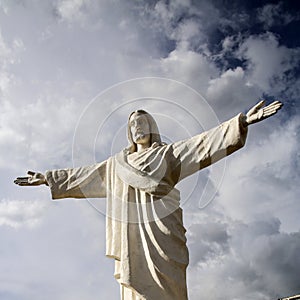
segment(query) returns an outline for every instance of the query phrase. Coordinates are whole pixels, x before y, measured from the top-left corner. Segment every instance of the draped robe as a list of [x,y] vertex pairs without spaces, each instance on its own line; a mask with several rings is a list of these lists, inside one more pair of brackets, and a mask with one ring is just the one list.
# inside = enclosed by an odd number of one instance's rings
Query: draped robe
[[242,125],[242,114],[208,131],[187,139],[167,145],[153,145],[144,151],[131,153],[125,150],[101,163],[89,166],[76,168],[47,171],[46,176],[52,195],[52,199],[71,198],[90,198],[107,197],[106,226],[106,255],[115,259],[115,277],[121,285],[121,300],[128,300],[148,299],[180,300],[187,299],[186,276],[186,268],[188,264],[188,251],[186,245],[185,229],[183,225],[179,191],[175,187],[176,183],[188,176],[243,147],[247,133],[247,128]]

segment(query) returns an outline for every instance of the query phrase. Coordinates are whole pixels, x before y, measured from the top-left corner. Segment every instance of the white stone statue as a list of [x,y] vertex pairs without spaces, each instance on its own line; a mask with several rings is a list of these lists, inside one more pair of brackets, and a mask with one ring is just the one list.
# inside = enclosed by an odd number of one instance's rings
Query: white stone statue
[[18,177],[14,182],[21,186],[32,186],[45,184],[50,187],[53,199],[70,198],[94,198],[107,197],[106,234],[106,256],[115,259],[115,278],[120,283],[122,300],[182,300],[187,299],[186,270],[188,263],[188,250],[186,244],[185,229],[183,225],[179,193],[175,186],[178,182],[186,177],[232,153],[244,146],[247,133],[247,126],[260,121],[276,113],[282,106],[282,102],[276,101],[266,107],[262,101],[256,105],[245,115],[241,114],[215,128],[188,139],[170,144],[162,144],[157,126],[152,116],[143,110],[135,111],[130,115],[128,123],[128,137],[131,145],[119,153],[103,162],[84,167],[47,171],[44,175],[40,173],[29,171],[27,177]]

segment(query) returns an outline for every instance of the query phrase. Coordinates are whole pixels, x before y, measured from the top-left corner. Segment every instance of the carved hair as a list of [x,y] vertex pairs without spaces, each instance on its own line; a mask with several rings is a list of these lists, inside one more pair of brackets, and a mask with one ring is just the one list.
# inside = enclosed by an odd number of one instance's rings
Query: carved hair
[[154,147],[160,145],[162,145],[161,138],[159,132],[158,127],[153,117],[147,112],[143,110],[136,110],[130,114],[128,121],[127,131],[128,139],[130,144],[128,148],[128,149],[130,153],[138,151],[137,150],[137,146],[133,139],[130,127],[130,118],[131,118],[133,114],[137,114],[144,115],[146,118],[149,126],[150,134],[150,146]]

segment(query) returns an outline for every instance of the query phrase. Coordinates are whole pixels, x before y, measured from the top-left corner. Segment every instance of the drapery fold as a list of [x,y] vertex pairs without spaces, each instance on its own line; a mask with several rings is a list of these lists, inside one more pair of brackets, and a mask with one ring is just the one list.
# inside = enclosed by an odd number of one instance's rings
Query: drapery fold
[[180,203],[180,192],[174,187],[178,182],[188,176],[214,163],[241,148],[245,143],[248,128],[243,127],[241,114],[236,117],[208,131],[188,139],[167,145],[156,145],[140,153],[136,152],[130,153],[125,150],[103,162],[91,166],[69,169],[47,171],[46,176],[52,195],[52,199],[71,198],[88,198],[107,197],[106,224],[106,255],[115,259],[115,277],[122,286],[122,300],[162,299],[167,300],[187,300],[186,275],[186,268],[188,264],[188,253]]

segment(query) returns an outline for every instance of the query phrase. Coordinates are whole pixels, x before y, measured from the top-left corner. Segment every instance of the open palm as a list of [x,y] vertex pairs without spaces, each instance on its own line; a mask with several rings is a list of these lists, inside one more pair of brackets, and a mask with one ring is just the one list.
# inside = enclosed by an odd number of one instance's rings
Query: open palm
[[31,171],[29,171],[26,173],[30,176],[22,177],[17,177],[14,181],[15,184],[22,186],[35,186],[44,184],[48,184],[44,175],[40,173]]
[[246,124],[249,125],[263,120],[275,114],[283,105],[280,101],[275,101],[270,104],[266,106],[264,106],[266,101],[262,100],[248,111],[246,115]]

